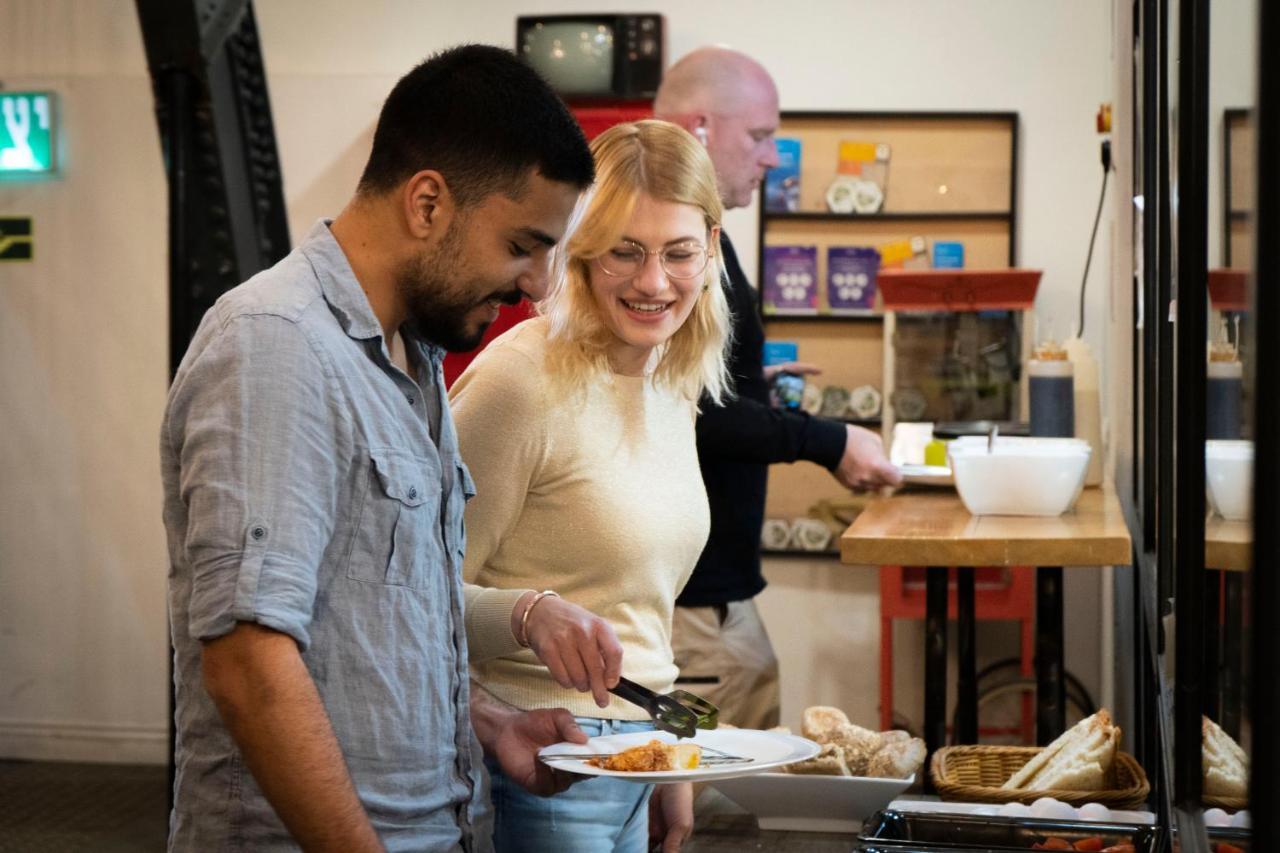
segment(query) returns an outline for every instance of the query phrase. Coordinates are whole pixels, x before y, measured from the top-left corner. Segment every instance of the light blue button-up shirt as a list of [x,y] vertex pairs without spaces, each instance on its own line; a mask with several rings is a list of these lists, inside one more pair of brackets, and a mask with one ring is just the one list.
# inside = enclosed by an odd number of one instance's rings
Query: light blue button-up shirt
[[170,562],[169,599],[177,700],[177,777],[169,847],[184,851],[298,849],[246,767],[201,680],[201,642],[227,634],[238,621],[253,622],[293,636],[323,701],[359,797],[389,851],[490,850],[487,784],[468,714],[469,689],[461,572],[464,501],[475,491],[459,455],[440,370],[443,351],[402,330],[410,357],[419,366],[420,384],[391,363],[377,319],[326,222],[320,222],[289,257],[223,296],[203,319],[172,384],[162,430],[161,453]]

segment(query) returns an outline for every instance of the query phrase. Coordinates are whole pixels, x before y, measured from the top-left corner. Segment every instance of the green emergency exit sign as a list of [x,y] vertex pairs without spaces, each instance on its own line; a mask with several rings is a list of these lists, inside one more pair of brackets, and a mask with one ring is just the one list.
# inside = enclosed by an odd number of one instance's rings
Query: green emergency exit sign
[[0,91],[0,177],[7,176],[38,175],[52,173],[55,167],[55,122],[53,96],[51,92],[12,92]]

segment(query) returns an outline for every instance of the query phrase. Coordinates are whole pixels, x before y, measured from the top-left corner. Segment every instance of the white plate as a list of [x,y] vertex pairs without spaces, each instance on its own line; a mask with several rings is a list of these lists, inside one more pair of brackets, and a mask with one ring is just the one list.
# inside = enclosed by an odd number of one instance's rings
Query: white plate
[[715,781],[714,786],[744,809],[755,814],[761,829],[778,830],[837,832],[860,832],[865,818],[884,808],[913,783],[914,778],[896,779],[777,773],[765,773],[745,778]]
[[905,464],[897,466],[903,477],[904,484],[945,487],[954,487],[954,481],[952,470],[946,466],[940,466],[917,464]]
[[[689,781],[704,781],[756,774],[816,756],[820,749],[819,745],[805,738],[781,733],[746,729],[719,729],[715,730],[698,730],[692,742],[733,755],[751,759],[750,763],[710,766],[680,771],[634,772],[613,771],[589,765],[583,760],[556,760],[544,762],[557,769],[585,775],[608,776],[644,783]],[[593,737],[586,744],[560,743],[543,748],[538,754],[579,754],[614,753],[658,739],[668,743],[678,742],[674,735],[657,731]]]

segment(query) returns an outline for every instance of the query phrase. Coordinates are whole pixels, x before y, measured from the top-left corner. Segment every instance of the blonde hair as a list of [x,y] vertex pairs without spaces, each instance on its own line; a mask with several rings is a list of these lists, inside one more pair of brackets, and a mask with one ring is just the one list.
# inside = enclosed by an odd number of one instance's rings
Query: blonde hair
[[[548,362],[553,377],[580,388],[602,375],[612,375],[606,351],[614,336],[603,321],[590,289],[590,263],[616,245],[629,223],[641,193],[660,201],[691,205],[701,211],[708,233],[720,225],[723,211],[710,158],[704,148],[682,128],[664,121],[646,120],[612,126],[590,144],[596,163],[596,182],[580,201],[562,249],[558,249],[552,289],[538,308],[549,320]],[[695,400],[703,393],[718,404],[732,392],[724,353],[730,334],[730,311],[720,282],[721,268],[719,245],[707,246],[712,253],[692,313],[659,351],[651,379]]]

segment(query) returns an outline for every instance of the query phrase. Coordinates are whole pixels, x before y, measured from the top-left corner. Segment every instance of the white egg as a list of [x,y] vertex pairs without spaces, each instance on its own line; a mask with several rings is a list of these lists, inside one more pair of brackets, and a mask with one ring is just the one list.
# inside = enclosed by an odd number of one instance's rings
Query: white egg
[[1029,815],[1031,809],[1026,805],[1019,802],[1011,802],[1003,804],[999,809],[998,814],[1002,816],[1013,817],[1025,817]]
[[1237,828],[1251,828],[1251,818],[1248,810],[1242,810],[1235,813],[1231,818],[1230,825]]
[[1043,819],[1056,820],[1074,820],[1078,817],[1075,808],[1053,798],[1046,798],[1036,800],[1030,808],[1029,816]]
[[1230,825],[1231,818],[1225,811],[1219,808],[1212,808],[1205,811],[1203,815],[1204,825],[1212,827],[1226,827]]
[[1087,803],[1078,808],[1079,817],[1084,820],[1097,821],[1107,821],[1111,819],[1111,812],[1109,808],[1099,803]]

